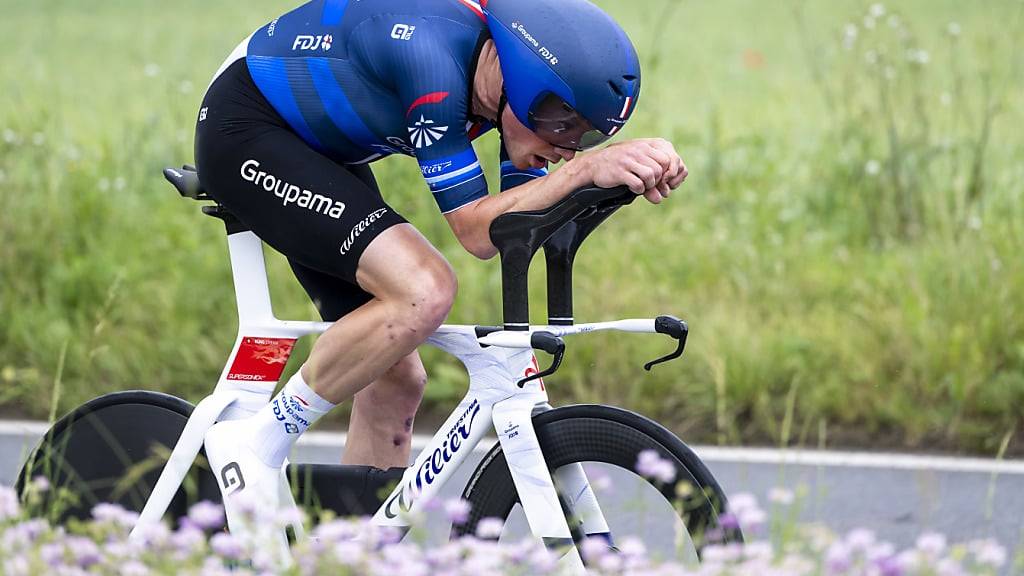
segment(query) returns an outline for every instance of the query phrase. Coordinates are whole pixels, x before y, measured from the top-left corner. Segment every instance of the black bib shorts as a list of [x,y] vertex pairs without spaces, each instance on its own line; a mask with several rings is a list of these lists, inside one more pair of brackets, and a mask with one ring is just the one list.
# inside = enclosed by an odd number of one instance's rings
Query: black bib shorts
[[195,157],[200,179],[206,191],[265,242],[286,256],[296,276],[317,307],[324,321],[335,321],[373,298],[356,284],[356,272],[362,252],[383,231],[407,220],[384,202],[370,167],[366,165],[344,165],[334,162],[302,141],[263,97],[250,75],[244,58],[228,66],[213,82],[203,101],[196,130]]

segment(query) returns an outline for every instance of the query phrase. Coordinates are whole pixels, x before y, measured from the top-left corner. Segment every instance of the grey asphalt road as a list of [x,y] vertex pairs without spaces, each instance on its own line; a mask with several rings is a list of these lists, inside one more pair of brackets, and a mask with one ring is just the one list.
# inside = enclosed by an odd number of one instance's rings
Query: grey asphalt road
[[[917,536],[926,531],[943,532],[952,542],[993,537],[1012,551],[1024,545],[1024,461],[1000,461],[886,454],[696,447],[697,453],[703,458],[728,494],[751,492],[768,508],[767,494],[773,487],[785,487],[803,494],[798,504],[802,520],[820,522],[841,533],[860,527],[873,529],[880,537],[902,547],[913,545]],[[591,477],[609,475],[612,487],[598,496],[617,533],[637,531],[646,541],[661,542],[652,548],[672,549],[672,536],[664,532],[645,534],[643,528],[660,525],[655,516],[671,512],[657,509],[652,490],[613,469],[601,469],[603,465],[587,465]],[[42,424],[25,422],[0,422],[0,482],[11,486],[26,456],[45,428]],[[334,463],[340,458],[343,435],[311,432],[304,436],[292,457],[295,462]],[[456,497],[488,446],[480,446],[472,457],[471,466],[464,466],[445,489],[445,497]],[[428,520],[428,539],[443,539],[448,530],[439,517]],[[525,531],[525,521],[519,513],[513,521],[516,531]],[[424,438],[417,438],[415,449],[421,448]]]

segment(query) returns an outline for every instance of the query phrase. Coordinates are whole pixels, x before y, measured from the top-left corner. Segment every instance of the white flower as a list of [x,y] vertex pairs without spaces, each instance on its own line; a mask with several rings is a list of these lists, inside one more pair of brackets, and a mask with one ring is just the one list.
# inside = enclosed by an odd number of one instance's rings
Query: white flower
[[944,92],[939,95],[939,100],[942,106],[949,107],[952,103],[952,95],[948,92]]
[[980,217],[976,215],[971,215],[968,219],[967,226],[972,230],[976,231],[982,229],[982,221]]
[[880,18],[886,14],[886,10],[883,4],[879,3],[874,3],[869,9],[869,13],[872,17],[876,18]]
[[967,547],[975,557],[976,561],[980,564],[992,567],[997,569],[1002,567],[1007,562],[1007,551],[1002,545],[993,539],[988,539],[971,542]]
[[867,174],[872,176],[876,176],[880,173],[881,169],[881,165],[877,160],[871,159],[865,165],[864,169]]
[[774,503],[787,506],[793,503],[795,499],[794,493],[790,490],[776,487],[768,491],[768,500]]
[[6,179],[6,174],[1,168],[0,170],[0,183],[4,182]]
[[42,146],[45,142],[45,136],[40,132],[35,132],[32,137],[32,141],[33,145],[38,146]]
[[868,50],[864,56],[865,60],[869,65],[873,65],[877,63],[879,58],[877,52],[873,50]]
[[182,82],[179,86],[179,91],[183,94],[189,94],[193,92],[194,86],[191,81],[186,80]]
[[144,66],[143,72],[146,77],[155,77],[159,75],[161,70],[157,64],[153,63],[149,63]]
[[962,31],[960,24],[956,22],[950,22],[947,26],[946,30],[949,35],[954,37],[958,37]]
[[3,132],[3,139],[5,143],[9,144],[13,144],[17,143],[18,139],[18,135],[13,131],[9,129],[5,129]]

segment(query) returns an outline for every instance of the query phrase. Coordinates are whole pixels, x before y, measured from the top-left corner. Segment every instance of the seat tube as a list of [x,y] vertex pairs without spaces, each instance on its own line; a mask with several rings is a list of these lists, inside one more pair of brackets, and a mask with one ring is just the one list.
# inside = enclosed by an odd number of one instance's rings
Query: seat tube
[[230,258],[240,325],[244,327],[249,324],[262,323],[274,320],[262,242],[251,230],[228,235]]

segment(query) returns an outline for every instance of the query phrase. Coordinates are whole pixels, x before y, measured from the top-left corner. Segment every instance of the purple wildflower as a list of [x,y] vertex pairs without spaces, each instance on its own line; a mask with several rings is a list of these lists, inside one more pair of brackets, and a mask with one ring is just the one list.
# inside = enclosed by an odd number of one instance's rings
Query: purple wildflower
[[44,563],[49,566],[55,568],[64,564],[64,548],[61,544],[55,543],[49,543],[43,545],[40,549],[40,556]]
[[589,563],[595,562],[610,552],[609,544],[604,538],[596,537],[588,537],[581,543],[581,553],[584,560]]
[[209,501],[204,500],[194,505],[189,509],[187,518],[198,528],[204,530],[213,530],[221,528],[225,522],[225,518],[223,506]]
[[941,534],[932,532],[928,532],[919,536],[916,542],[916,548],[926,555],[932,558],[936,558],[942,554],[945,550],[947,545],[947,541],[945,536]]
[[464,524],[468,519],[471,507],[470,503],[463,499],[453,499],[445,502],[444,507],[445,515],[450,522],[457,525]]
[[850,569],[853,563],[852,552],[849,546],[842,542],[835,542],[826,550],[825,563],[827,573],[832,574],[844,574]]
[[498,540],[500,537],[504,527],[504,522],[501,518],[488,517],[480,520],[477,525],[476,534],[478,538],[489,540]]
[[29,576],[31,573],[30,564],[27,558],[22,555],[6,558],[2,564],[3,574],[11,576]]
[[66,539],[65,543],[77,565],[83,568],[87,568],[101,561],[101,557],[99,549],[95,543],[90,539],[78,536],[71,536]]
[[130,529],[137,523],[139,515],[135,512],[126,510],[121,506],[116,504],[100,503],[95,506],[91,512],[92,517],[99,522],[108,522],[112,524],[123,528]]
[[136,560],[132,560],[119,566],[118,573],[122,576],[147,576],[151,573],[150,569],[140,562]]
[[668,484],[674,481],[676,477],[676,471],[675,466],[670,460],[664,459],[653,448],[639,452],[635,469],[640,475],[650,479],[653,479],[664,484]]
[[211,537],[210,542],[210,546],[214,553],[222,557],[233,560],[238,560],[242,558],[245,550],[241,542],[234,536],[225,532],[218,532]]
[[16,518],[21,514],[18,498],[16,492],[11,488],[3,486],[0,489],[0,521]]

